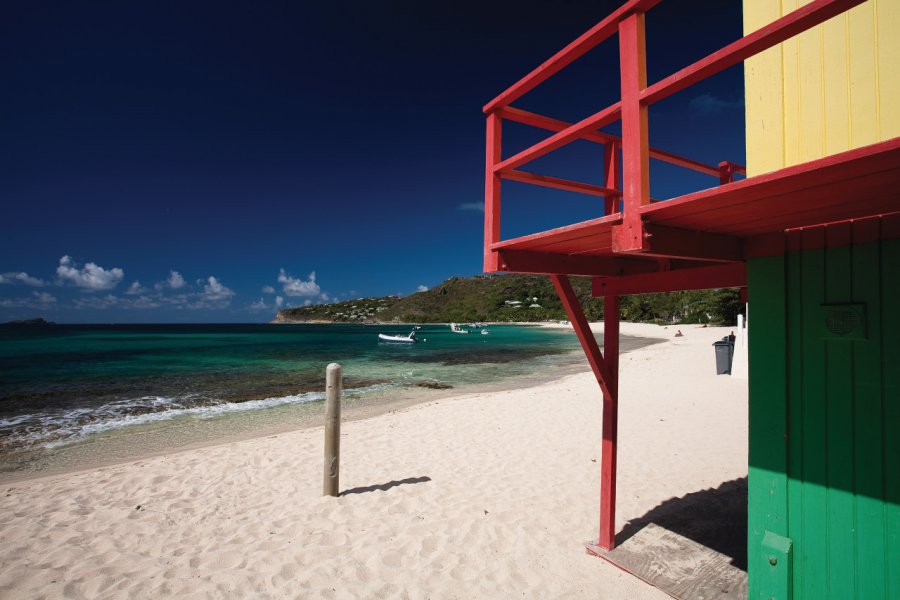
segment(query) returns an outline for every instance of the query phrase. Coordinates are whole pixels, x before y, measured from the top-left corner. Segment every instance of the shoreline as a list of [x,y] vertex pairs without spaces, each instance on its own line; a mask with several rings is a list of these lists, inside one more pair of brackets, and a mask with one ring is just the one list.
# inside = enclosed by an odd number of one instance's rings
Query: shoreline
[[[64,476],[73,473],[117,466],[151,458],[298,431],[304,431],[323,426],[324,418],[322,401],[314,401],[301,406],[268,408],[234,415],[222,415],[212,419],[172,420],[161,426],[154,424],[104,432],[63,446],[61,450],[35,455],[23,468],[0,471],[0,485]],[[414,406],[472,395],[524,390],[550,384],[574,374],[590,372],[580,348],[567,353],[573,362],[560,364],[525,377],[508,377],[488,383],[468,383],[448,389],[429,389],[411,386],[394,388],[389,391],[362,397],[344,396],[343,422],[360,421],[407,409]],[[621,353],[665,341],[641,331],[642,335],[623,334]],[[276,415],[281,415],[291,422],[278,422]],[[546,327],[565,328],[558,324],[546,323]]]

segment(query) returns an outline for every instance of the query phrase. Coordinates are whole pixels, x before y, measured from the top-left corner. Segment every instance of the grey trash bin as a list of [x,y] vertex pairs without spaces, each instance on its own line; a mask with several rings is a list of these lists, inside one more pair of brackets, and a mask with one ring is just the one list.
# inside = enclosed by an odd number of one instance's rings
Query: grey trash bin
[[733,356],[734,343],[726,337],[721,340],[714,343],[716,358],[716,369],[717,375],[726,374],[730,374]]

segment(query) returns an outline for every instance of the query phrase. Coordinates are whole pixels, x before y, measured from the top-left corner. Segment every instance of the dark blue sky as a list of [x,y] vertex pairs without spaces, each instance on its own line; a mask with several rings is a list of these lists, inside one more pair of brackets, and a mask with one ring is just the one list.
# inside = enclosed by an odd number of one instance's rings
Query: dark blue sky
[[[483,202],[484,120],[480,107],[613,10],[619,2],[395,2],[360,3],[34,2],[6,4],[0,27],[0,194],[4,227],[0,242],[0,320],[40,316],[63,322],[254,321],[271,319],[277,297],[286,305],[413,291],[454,276],[480,272],[483,214],[471,206]],[[736,68],[652,107],[651,143],[704,161],[744,160],[742,72]],[[740,1],[683,3],[669,0],[647,14],[649,79],[653,82],[741,36]],[[578,120],[618,99],[617,39],[613,38],[514,105],[566,120]],[[524,234],[597,216],[597,203],[588,197],[505,183],[503,236]],[[601,147],[579,142],[532,163],[527,170],[600,183]],[[653,163],[652,195],[663,198],[714,184],[714,180]],[[511,124],[505,131],[505,156],[548,133]]]

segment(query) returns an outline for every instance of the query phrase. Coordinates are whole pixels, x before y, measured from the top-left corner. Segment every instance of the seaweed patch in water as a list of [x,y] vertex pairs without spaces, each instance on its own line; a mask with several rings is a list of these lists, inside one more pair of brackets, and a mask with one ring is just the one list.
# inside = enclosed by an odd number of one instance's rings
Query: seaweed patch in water
[[395,361],[422,364],[441,363],[445,366],[477,364],[503,364],[523,361],[546,356],[566,354],[568,350],[558,349],[511,349],[499,351],[495,350],[489,351],[477,351],[464,353],[442,352],[428,354],[394,357]]

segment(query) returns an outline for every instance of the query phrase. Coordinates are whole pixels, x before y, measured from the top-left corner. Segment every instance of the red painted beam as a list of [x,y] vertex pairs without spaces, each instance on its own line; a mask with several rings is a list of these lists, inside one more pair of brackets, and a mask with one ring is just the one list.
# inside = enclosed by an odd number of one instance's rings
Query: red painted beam
[[649,182],[648,108],[639,101],[640,94],[646,85],[645,17],[641,12],[629,16],[621,22],[619,34],[621,91],[623,196],[622,211],[623,223],[612,228],[612,244],[614,252],[640,252],[648,249],[640,213],[640,208],[650,203]]
[[613,396],[610,389],[611,375],[607,365],[596,341],[567,276],[563,275],[551,275],[551,279],[576,333],[590,365],[604,395]]
[[580,137],[585,133],[601,128],[619,119],[620,109],[620,104],[618,102],[547,138],[507,159],[496,165],[495,170],[500,171],[515,169],[520,166],[563,146]]
[[640,94],[643,105],[650,105],[749,58],[860,4],[865,0],[815,0],[715,52],[649,87]]
[[602,421],[600,506],[599,546],[610,551],[615,545],[616,480],[617,460],[618,385],[619,347],[619,297],[610,294],[604,298],[604,318],[603,351],[610,378],[608,384],[609,393],[603,394]]
[[[507,106],[495,112],[503,119],[554,132],[562,131],[574,125],[571,123],[513,107]],[[602,132],[593,132],[589,131],[582,134],[580,139],[606,145],[608,142],[620,139],[616,136]]]
[[499,270],[518,273],[595,276],[613,276],[654,272],[659,270],[659,263],[653,260],[645,260],[626,258],[555,254],[518,250],[499,250]]
[[592,280],[592,293],[594,297],[616,296],[689,290],[709,289],[729,287],[743,287],[747,285],[746,263],[728,263],[719,265],[614,277],[597,277]]
[[647,11],[662,0],[629,0],[599,23],[590,29],[498,96],[484,107],[484,112],[489,113],[499,108],[507,106],[576,60],[590,50],[617,32],[619,21],[633,11]]
[[[570,127],[571,123],[512,107],[504,107],[497,112],[504,120],[508,120],[550,131],[558,132]],[[650,147],[649,152],[651,158],[715,177],[720,176],[720,168],[710,165],[661,149]],[[621,142],[621,137],[601,132],[586,132],[578,138],[585,140],[606,145],[610,142]],[[738,172],[744,172],[742,166],[729,162],[728,164],[734,165]]]
[[608,197],[617,197],[622,194],[616,189],[563,179],[537,174],[514,170],[499,173],[503,179],[528,183],[540,186],[586,194],[595,196]]
[[488,115],[487,122],[485,189],[484,242],[483,270],[487,273],[496,272],[498,268],[498,259],[496,253],[492,251],[491,245],[500,241],[501,180],[494,170],[495,165],[500,161],[502,154],[502,121],[497,115]]
[[651,147],[649,149],[649,157],[657,160],[705,174],[713,176],[719,176],[719,169],[710,165],[663,150]]
[[507,248],[518,249],[530,249],[562,242],[573,239],[589,239],[596,236],[609,233],[611,224],[620,221],[620,215],[615,214],[601,217],[578,223],[502,241],[491,246],[492,250],[499,250]]
[[644,227],[646,242],[646,250],[641,255],[703,260],[717,262],[743,261],[745,257],[742,239],[738,237],[722,234],[667,227],[645,223]]

